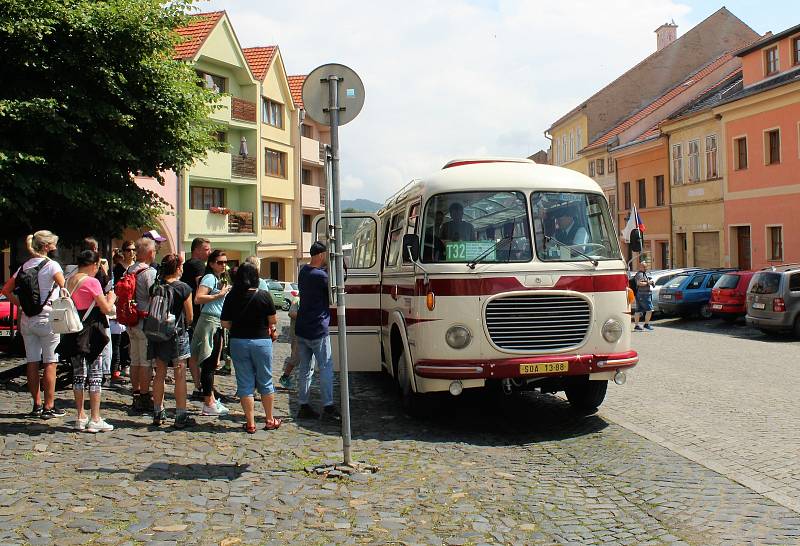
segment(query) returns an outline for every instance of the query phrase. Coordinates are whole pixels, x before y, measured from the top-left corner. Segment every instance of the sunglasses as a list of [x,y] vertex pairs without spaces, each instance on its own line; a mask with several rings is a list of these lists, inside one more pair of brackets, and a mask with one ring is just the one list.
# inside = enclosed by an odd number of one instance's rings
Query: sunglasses
[[222,265],[227,264],[227,260],[219,260],[215,262],[218,265]]
[[124,248],[123,251],[126,252],[130,251],[131,252],[135,251],[135,248]]

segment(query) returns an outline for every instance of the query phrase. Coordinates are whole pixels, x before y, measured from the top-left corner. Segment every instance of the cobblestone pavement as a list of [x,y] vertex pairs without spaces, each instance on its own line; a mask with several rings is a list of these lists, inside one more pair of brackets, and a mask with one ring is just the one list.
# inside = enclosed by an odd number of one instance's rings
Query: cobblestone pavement
[[[199,417],[195,430],[149,429],[147,417],[129,417],[123,409],[130,396],[125,390],[108,392],[104,402],[106,418],[118,428],[110,433],[94,435],[72,431],[70,417],[43,422],[26,419],[30,398],[15,382],[0,390],[0,544],[350,544],[785,544],[800,543],[800,516],[762,495],[599,416],[579,417],[555,396],[523,396],[497,401],[467,393],[440,405],[433,419],[419,423],[399,412],[396,394],[387,379],[354,373],[351,383],[355,458],[380,467],[378,473],[323,478],[303,469],[338,459],[341,445],[336,425],[288,420],[279,430],[248,435],[241,431],[242,413],[221,419]],[[296,408],[292,393],[280,391],[277,397],[278,415],[290,415]],[[284,342],[276,346],[276,361],[281,363],[288,349]],[[70,392],[59,392],[59,403],[69,409]],[[232,392],[231,378],[221,377],[222,392]],[[623,387],[611,397],[625,396]]]
[[654,332],[634,332],[634,346],[640,353],[640,362],[623,388],[609,390],[609,395],[601,408],[601,415],[738,482],[800,513],[800,406],[797,402],[797,394],[800,390],[800,341],[787,337],[769,337],[740,323],[733,325],[717,320],[709,321],[669,319],[659,321]]

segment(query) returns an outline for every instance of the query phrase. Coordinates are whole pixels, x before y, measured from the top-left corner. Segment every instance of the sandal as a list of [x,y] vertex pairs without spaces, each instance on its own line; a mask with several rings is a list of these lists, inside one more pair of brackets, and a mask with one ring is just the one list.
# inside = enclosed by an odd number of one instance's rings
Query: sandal
[[278,418],[274,418],[270,421],[268,420],[265,425],[264,430],[274,430],[278,429],[281,425],[282,424],[282,420]]
[[244,431],[249,434],[255,434],[256,430],[257,430],[255,425],[249,426],[246,422],[243,426]]

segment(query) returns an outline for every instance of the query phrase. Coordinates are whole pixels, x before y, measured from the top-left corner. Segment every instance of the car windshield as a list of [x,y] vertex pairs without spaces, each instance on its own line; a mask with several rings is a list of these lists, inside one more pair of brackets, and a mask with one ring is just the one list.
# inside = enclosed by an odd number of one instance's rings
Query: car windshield
[[671,275],[666,275],[659,278],[655,281],[655,285],[658,286],[663,286],[673,278]]
[[481,263],[529,262],[532,257],[528,213],[524,194],[520,192],[504,191],[480,191],[476,192],[458,192],[434,195],[427,203],[424,219],[422,239],[422,261],[428,263],[468,263],[482,256]]
[[735,289],[737,286],[741,277],[738,275],[726,274],[721,277],[714,286],[714,288],[719,289]]
[[271,290],[283,291],[283,286],[279,283],[269,283],[268,287],[270,291]]
[[765,272],[761,272],[756,274],[752,280],[750,287],[750,292],[757,294],[770,294],[777,293],[779,288],[781,276],[781,273]]
[[535,244],[538,258],[543,261],[582,261],[586,259],[579,252],[597,260],[620,260],[619,247],[605,198],[599,194],[571,192],[534,192],[531,197]]
[[291,283],[290,285],[293,290],[298,290],[298,286],[297,283]]
[[686,275],[679,275],[671,280],[666,286],[668,288],[677,288],[681,286],[681,284],[689,277]]

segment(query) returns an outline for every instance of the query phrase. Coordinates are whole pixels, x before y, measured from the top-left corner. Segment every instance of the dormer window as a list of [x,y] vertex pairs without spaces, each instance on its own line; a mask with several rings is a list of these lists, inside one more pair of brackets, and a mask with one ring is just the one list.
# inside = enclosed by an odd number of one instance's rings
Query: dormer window
[[800,37],[792,38],[793,63],[795,66],[800,65]]
[[775,46],[768,49],[764,52],[765,60],[765,76],[770,76],[779,72],[779,65],[778,48],[779,47]]
[[197,70],[197,74],[200,79],[201,85],[219,94],[226,92],[225,79],[226,78]]

